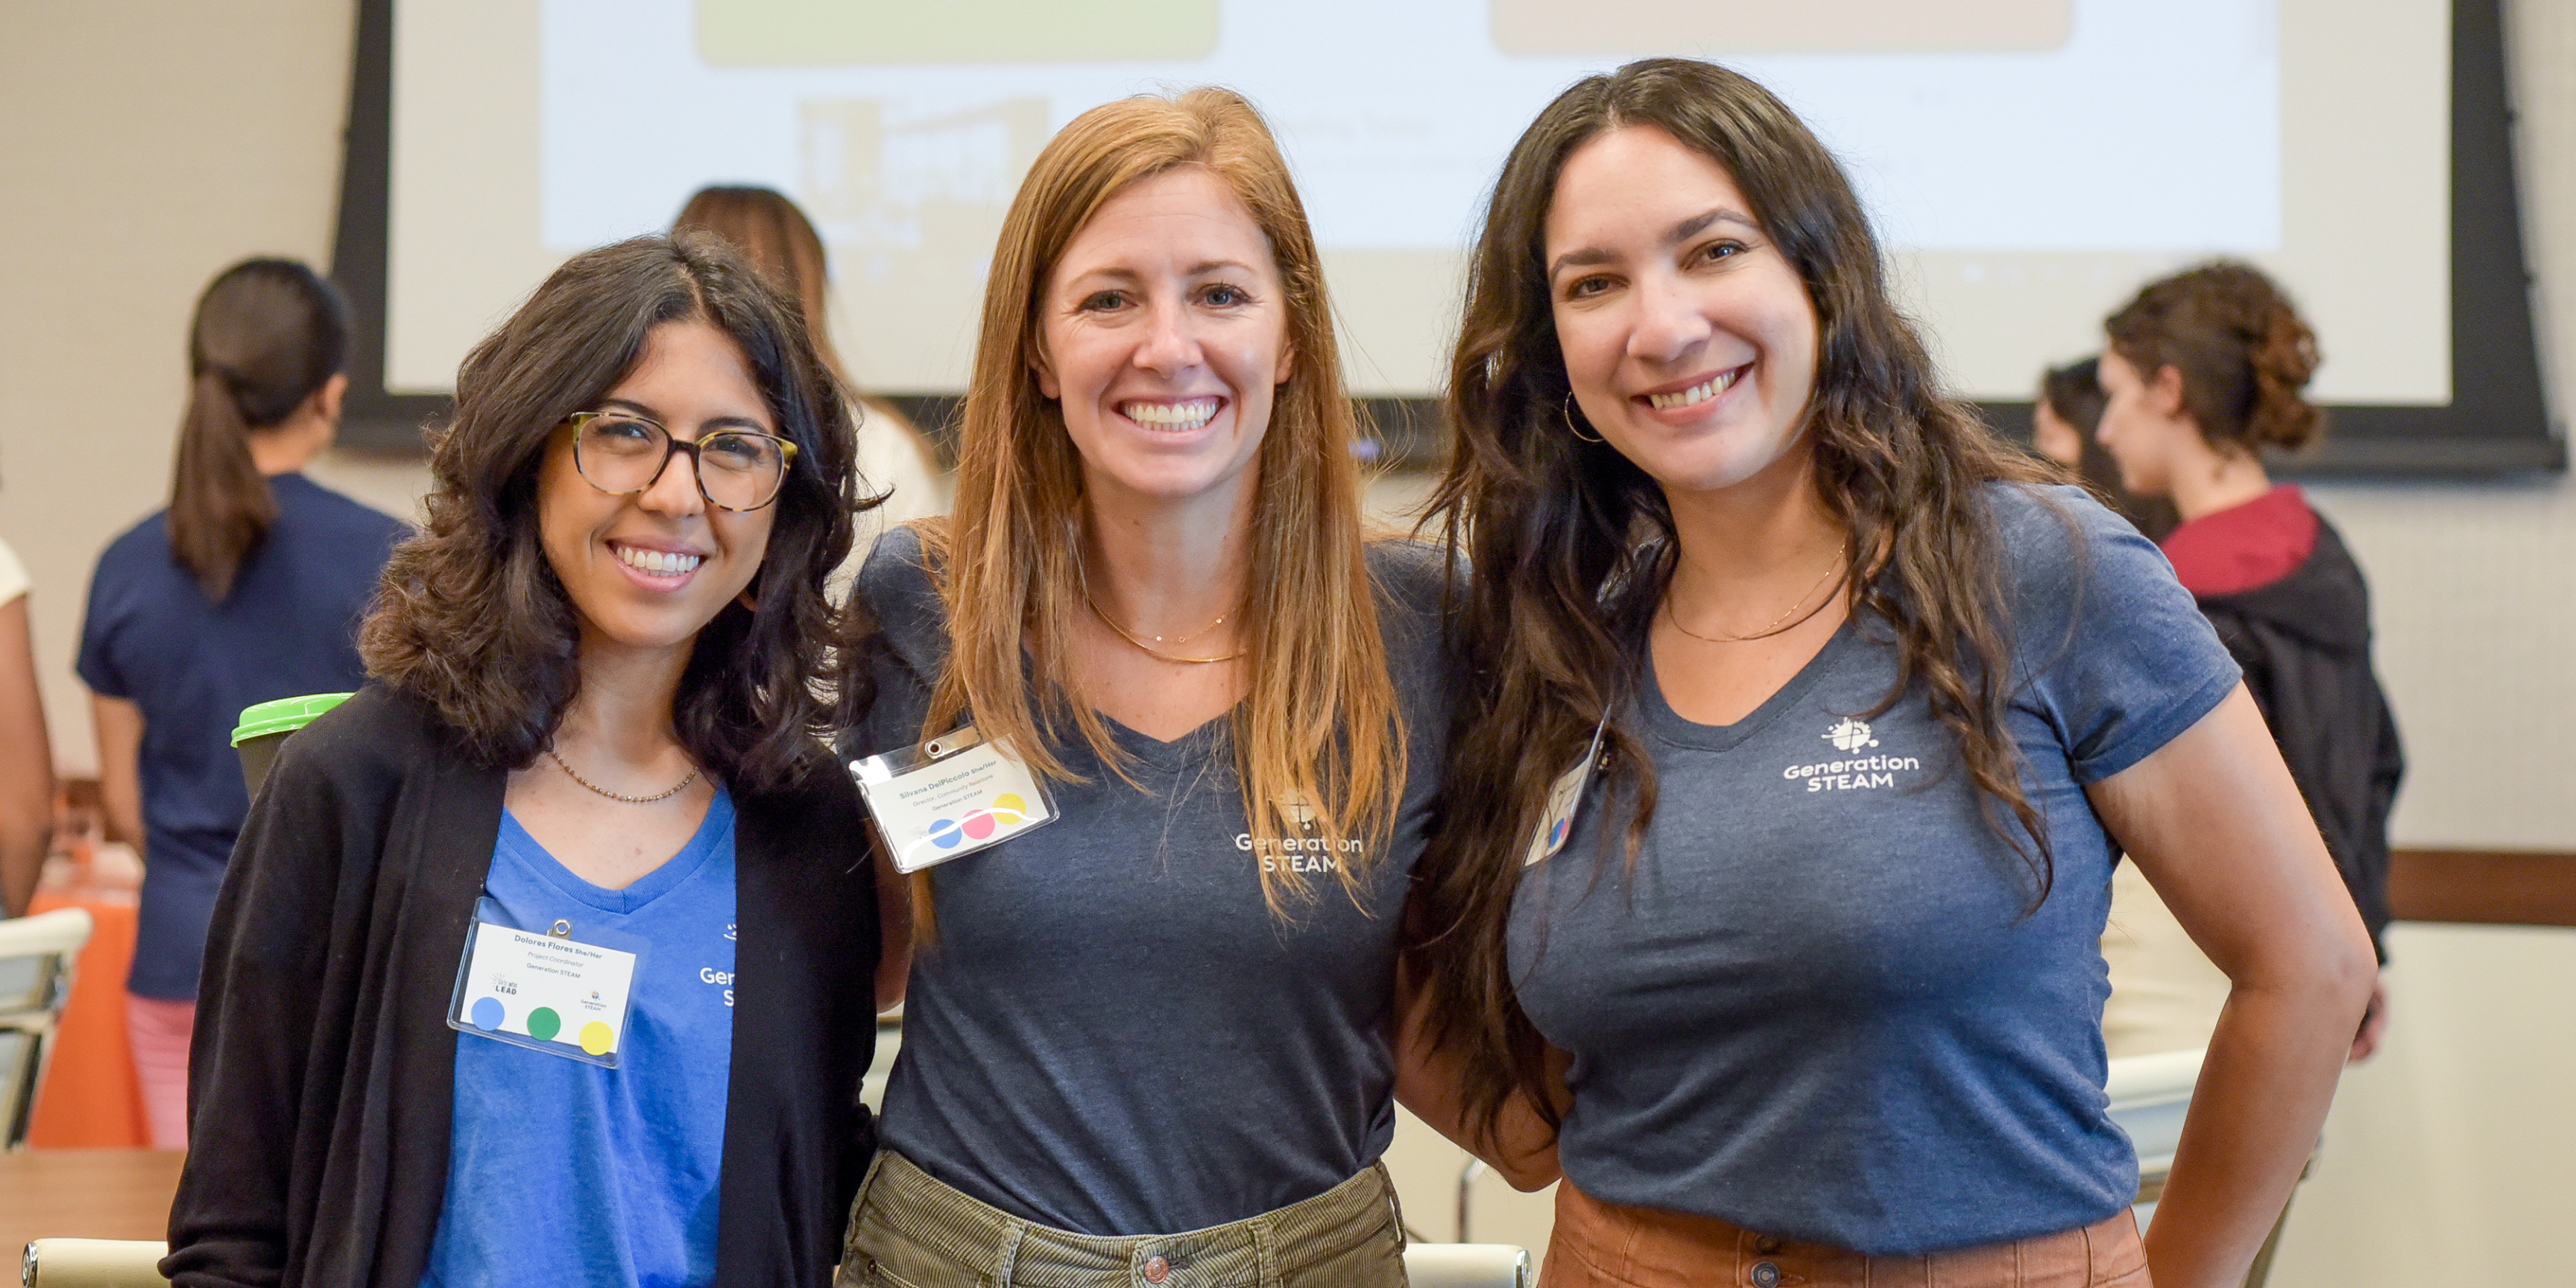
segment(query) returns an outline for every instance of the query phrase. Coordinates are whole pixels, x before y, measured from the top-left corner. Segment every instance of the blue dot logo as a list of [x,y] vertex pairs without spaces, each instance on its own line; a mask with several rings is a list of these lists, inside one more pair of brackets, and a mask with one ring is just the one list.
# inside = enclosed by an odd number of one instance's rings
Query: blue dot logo
[[964,829],[956,820],[940,819],[931,824],[926,836],[940,849],[952,849],[961,844],[964,837]]
[[476,1000],[470,1009],[470,1020],[479,1029],[488,1032],[498,1030],[505,1017],[505,1008],[496,998],[484,997]]

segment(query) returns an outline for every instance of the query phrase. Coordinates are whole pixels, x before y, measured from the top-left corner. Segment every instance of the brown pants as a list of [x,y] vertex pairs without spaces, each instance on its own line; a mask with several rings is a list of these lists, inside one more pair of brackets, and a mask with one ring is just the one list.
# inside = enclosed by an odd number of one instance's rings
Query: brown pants
[[1539,1288],[1898,1288],[2152,1288],[2133,1214],[2125,1210],[2093,1226],[2009,1242],[1919,1256],[1872,1256],[1757,1234],[1716,1218],[1607,1203],[1560,1182],[1554,1230]]

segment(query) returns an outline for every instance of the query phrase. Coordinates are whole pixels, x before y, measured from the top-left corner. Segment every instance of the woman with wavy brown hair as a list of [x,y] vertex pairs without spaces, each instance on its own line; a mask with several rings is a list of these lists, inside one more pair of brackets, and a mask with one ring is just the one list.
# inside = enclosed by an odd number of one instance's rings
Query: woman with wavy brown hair
[[[1892,303],[1879,250],[1846,176],[1806,126],[1756,83],[1706,63],[1650,59],[1569,88],[1521,136],[1497,184],[1473,262],[1450,391],[1458,440],[1436,511],[1473,559],[1446,815],[1425,859],[1408,941],[1437,1035],[1468,1051],[1467,1123],[1489,1124],[1515,1093],[1556,1109],[1561,1186],[1548,1284],[2082,1284],[2218,1286],[2241,1279],[2312,1146],[2368,985],[2368,943],[2231,662],[2150,546],[2075,488],[2050,487],[1938,388],[1924,344]],[[2137,1163],[2105,1111],[2099,956],[2115,834],[2236,983],[2146,1250],[2130,1217]]]
[[177,1283],[816,1284],[836,1261],[839,1218],[871,1145],[856,1089],[871,1054],[868,998],[879,942],[872,868],[854,787],[821,742],[826,707],[807,676],[833,635],[823,579],[845,554],[858,495],[847,404],[787,301],[719,239],[685,235],[628,241],[570,259],[464,361],[452,421],[435,436],[426,528],[396,552],[362,639],[370,684],[286,742],[260,793],[216,904],[192,1095],[194,1143],[172,1212],[167,1274]]
[[[2272,483],[2261,453],[2298,451],[2320,434],[2322,415],[2302,394],[2320,361],[2316,339],[2277,284],[2252,265],[2222,260],[2151,282],[2104,323],[2110,342],[2097,375],[2107,402],[2096,434],[2130,491],[2169,499],[2182,521],[2158,539],[2175,571],[2240,665],[2375,942],[2389,922],[2387,821],[2404,768],[2398,731],[2373,667],[2368,586],[2340,535],[2293,483]],[[2139,1014],[2142,1039],[2162,1032],[2167,1045],[2216,1019],[2188,986],[2206,970],[2191,959],[2189,945],[2164,937],[2169,947],[2139,983],[2168,1004]],[[2381,988],[2349,1050],[2354,1061],[2372,1054],[2385,1027],[2387,994]],[[2137,919],[2160,928],[2166,918],[2142,899]]]
[[[879,543],[855,588],[875,632],[856,647],[878,705],[841,743],[853,760],[959,745],[959,725],[1004,748],[1052,798],[1052,820],[967,852],[952,832],[912,839],[872,795],[898,854],[948,858],[911,878],[915,951],[882,1000],[905,997],[904,1044],[886,1093],[884,1148],[855,1209],[844,1284],[1058,1283],[1400,1285],[1400,1233],[1381,1156],[1392,1134],[1395,919],[1424,836],[1446,714],[1437,612],[1442,564],[1410,543],[1364,541],[1353,447],[1357,437],[1312,234],[1282,156],[1254,108],[1230,91],[1200,88],[1174,98],[1135,97],[1085,111],[1043,149],[1012,203],[994,258],[963,426],[958,501],[951,518],[896,530]],[[971,816],[965,835],[994,836],[989,816]]]

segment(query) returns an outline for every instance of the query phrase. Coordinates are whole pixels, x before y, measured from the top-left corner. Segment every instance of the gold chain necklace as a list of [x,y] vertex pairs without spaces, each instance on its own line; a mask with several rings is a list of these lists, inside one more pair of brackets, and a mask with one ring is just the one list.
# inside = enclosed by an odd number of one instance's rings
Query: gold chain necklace
[[[1226,655],[1202,657],[1185,656],[1167,653],[1142,639],[1108,616],[1097,603],[1088,585],[1087,564],[1077,555],[1077,568],[1083,597],[1088,608],[1097,619],[1138,650],[1163,661],[1182,664],[1210,664],[1231,661],[1243,657],[1245,650],[1240,648]],[[1189,634],[1169,641],[1158,635],[1152,637],[1156,644],[1180,645],[1204,635],[1224,623],[1234,610],[1230,610],[1207,626]]]
[[695,782],[700,772],[695,768],[677,784],[659,793],[646,796],[635,796],[623,794],[598,786],[580,775],[550,745],[544,750],[566,775],[581,786],[597,794],[623,803],[636,804],[654,803],[675,795]]
[[1773,637],[1804,624],[1831,602],[1831,595],[1817,599],[1811,608],[1807,601],[1830,584],[1838,583],[1845,570],[1844,560],[1848,547],[1847,541],[1839,546],[1832,564],[1818,582],[1801,595],[1784,613],[1760,630],[1750,634],[1726,636],[1712,636],[1693,631],[1680,621],[1668,591],[1663,604],[1665,615],[1674,627],[1693,638],[1712,643],[1748,642]]

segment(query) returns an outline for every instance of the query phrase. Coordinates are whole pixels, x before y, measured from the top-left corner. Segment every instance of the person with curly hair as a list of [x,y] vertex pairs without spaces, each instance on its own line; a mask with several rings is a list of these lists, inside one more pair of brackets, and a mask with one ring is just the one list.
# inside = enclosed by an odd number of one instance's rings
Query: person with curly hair
[[855,787],[824,746],[827,697],[808,681],[837,626],[823,593],[861,506],[848,405],[789,302],[718,238],[641,237],[571,258],[463,362],[453,418],[435,437],[425,530],[397,549],[362,637],[367,687],[284,743],[256,802],[215,906],[191,1089],[193,1145],[172,1211],[166,1273],[176,1284],[819,1284],[837,1258],[840,1218],[873,1144],[857,1087],[870,1057],[879,931],[873,869]]
[[[2313,1146],[2369,987],[2369,942],[2236,668],[2150,542],[1998,437],[1940,387],[1923,339],[1893,301],[1884,258],[1845,172],[1804,123],[1759,84],[1711,63],[1651,58],[1571,86],[1519,138],[1497,182],[1471,264],[1448,400],[1459,438],[1434,511],[1472,560],[1445,814],[1420,865],[1407,939],[1442,1038],[1465,1054],[1466,1121],[1508,1140],[1513,1098],[1556,1110],[1557,1216],[1543,1279],[1550,1287],[1913,1283],[2213,1288],[2242,1282]],[[2234,982],[2151,1233],[2132,1220],[2138,1160],[2106,1110],[2100,942],[2114,856],[2124,845]]]
[[[2271,481],[2262,453],[2304,449],[2323,431],[2323,414],[2303,394],[2321,359],[2314,335],[2276,283],[2251,265],[2221,260],[2152,282],[2104,323],[2110,341],[2098,374],[2107,401],[2096,434],[2130,492],[2170,500],[2182,521],[2159,539],[2179,578],[2237,661],[2384,961],[2383,931],[2388,922],[2389,817],[2405,765],[2398,730],[2373,665],[2368,585],[2344,541],[2295,484]],[[2375,1050],[2385,1030],[2388,1001],[2381,985],[2350,1045],[2349,1058],[2363,1060]],[[2189,944],[2173,940],[2173,971],[2190,978]],[[2197,1025],[2215,1024],[2216,1013],[2204,1003]]]

